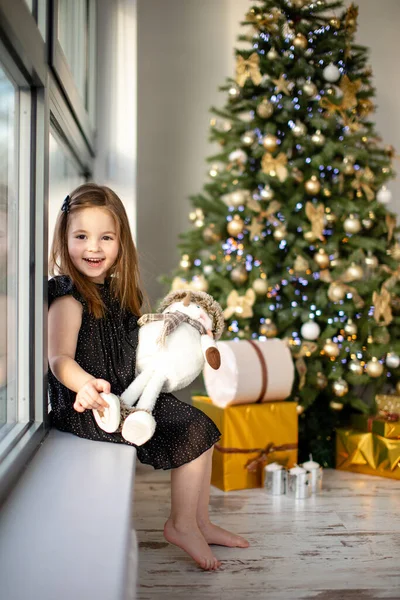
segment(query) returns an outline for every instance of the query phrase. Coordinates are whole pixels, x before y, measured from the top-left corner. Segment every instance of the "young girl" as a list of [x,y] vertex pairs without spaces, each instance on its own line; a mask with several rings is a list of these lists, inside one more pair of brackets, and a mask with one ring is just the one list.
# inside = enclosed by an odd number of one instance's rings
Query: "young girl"
[[[135,377],[135,355],[138,338],[138,320],[143,297],[140,287],[137,256],[125,210],[119,198],[107,187],[89,183],[77,188],[65,199],[56,223],[50,261],[50,273],[60,273],[49,281],[49,391],[52,409],[52,422],[58,428],[88,439],[129,444],[119,433],[108,434],[97,426],[92,410],[108,406],[100,392],[121,395]],[[171,469],[171,513],[164,527],[165,539],[183,549],[205,570],[215,570],[221,565],[208,545],[215,544],[233,547],[248,547],[246,540],[212,524],[208,516],[209,493],[213,444],[221,437],[217,427],[204,413],[166,393],[161,393],[153,413],[158,424],[154,436],[142,446],[136,448],[139,460],[156,468]]]

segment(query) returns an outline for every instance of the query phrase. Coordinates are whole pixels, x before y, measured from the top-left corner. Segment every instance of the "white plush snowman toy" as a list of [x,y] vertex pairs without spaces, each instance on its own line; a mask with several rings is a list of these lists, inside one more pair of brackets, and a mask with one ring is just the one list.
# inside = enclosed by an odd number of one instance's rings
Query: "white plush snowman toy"
[[153,436],[156,426],[152,412],[161,391],[170,392],[184,388],[192,382],[202,371],[205,361],[214,369],[218,369],[220,365],[220,355],[215,343],[221,336],[224,326],[224,319],[221,307],[210,295],[203,292],[181,290],[170,293],[162,302],[158,314],[148,314],[141,317],[138,322],[140,326],[138,346],[136,356],[136,377],[120,398],[112,394],[101,394],[110,406],[103,410],[92,410],[98,426],[110,433],[120,430],[123,437],[138,446],[142,445]]

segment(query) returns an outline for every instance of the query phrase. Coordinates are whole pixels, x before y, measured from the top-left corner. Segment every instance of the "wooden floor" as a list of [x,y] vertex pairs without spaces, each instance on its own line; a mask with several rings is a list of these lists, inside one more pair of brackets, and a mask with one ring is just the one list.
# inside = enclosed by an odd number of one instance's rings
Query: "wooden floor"
[[261,489],[225,493],[213,487],[211,498],[211,513],[215,523],[247,537],[251,544],[249,549],[234,549],[214,547],[215,555],[223,561],[222,568],[217,572],[202,572],[184,552],[166,542],[162,534],[163,525],[169,514],[169,473],[138,465],[135,495],[135,523],[139,546],[139,582],[136,600],[265,600],[347,600],[400,599],[400,481],[330,470],[324,471],[324,489],[321,495],[297,502],[286,496],[270,497]]

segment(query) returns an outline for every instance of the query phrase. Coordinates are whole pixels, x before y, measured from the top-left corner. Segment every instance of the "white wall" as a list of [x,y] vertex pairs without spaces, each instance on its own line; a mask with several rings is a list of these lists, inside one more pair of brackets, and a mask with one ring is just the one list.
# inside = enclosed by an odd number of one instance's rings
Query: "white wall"
[[[162,296],[165,289],[155,282],[158,275],[170,272],[177,264],[179,253],[177,249],[178,233],[188,229],[189,195],[200,192],[207,177],[207,165],[204,159],[215,151],[207,140],[211,105],[223,106],[225,97],[217,89],[234,71],[233,48],[237,46],[236,37],[241,30],[240,23],[251,4],[248,0],[137,0],[138,16],[138,169],[137,192],[138,242],[142,268],[150,298],[154,300]],[[393,144],[400,151],[400,116],[396,104],[400,94],[400,77],[397,70],[399,47],[397,31],[400,21],[400,2],[396,0],[360,0],[360,14],[357,40],[371,48],[371,64],[374,70],[378,109],[376,116],[377,129],[387,143]],[[400,214],[400,186],[398,180],[390,186],[397,197],[393,203]]]

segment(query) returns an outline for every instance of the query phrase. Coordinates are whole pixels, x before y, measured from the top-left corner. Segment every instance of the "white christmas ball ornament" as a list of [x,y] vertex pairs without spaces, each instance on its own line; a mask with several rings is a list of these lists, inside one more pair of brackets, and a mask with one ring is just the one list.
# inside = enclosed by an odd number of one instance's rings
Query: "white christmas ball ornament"
[[325,80],[331,83],[337,82],[340,77],[340,72],[337,66],[336,66],[332,63],[331,63],[326,67],[324,68],[323,72],[323,76]]
[[376,197],[377,201],[381,203],[382,204],[388,204],[392,199],[392,193],[386,186],[382,186],[382,187],[377,193]]
[[320,332],[320,328],[318,324],[316,322],[312,321],[307,321],[309,322],[304,323],[301,328],[301,334],[304,339],[309,340],[316,340],[319,336]]
[[247,155],[243,150],[239,149],[233,151],[229,154],[229,158],[230,162],[238,162],[244,164],[247,162]]
[[386,360],[385,360],[387,367],[395,369],[399,367],[400,363],[400,358],[397,354],[393,352],[389,352],[388,354],[387,352]]

